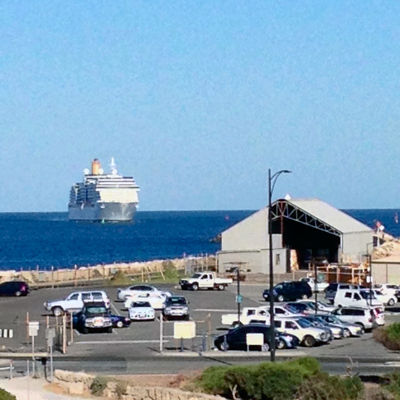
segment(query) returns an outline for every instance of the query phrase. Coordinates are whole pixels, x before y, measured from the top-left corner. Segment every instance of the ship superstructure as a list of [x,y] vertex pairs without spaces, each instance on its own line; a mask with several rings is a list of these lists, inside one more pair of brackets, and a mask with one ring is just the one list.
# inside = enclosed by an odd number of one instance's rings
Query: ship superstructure
[[139,201],[138,198],[139,187],[132,177],[125,177],[118,174],[117,167],[113,158],[110,165],[111,169],[111,174],[105,174],[98,159],[93,160],[91,171],[84,169],[84,180],[72,186],[70,193],[70,199],[68,207],[70,220],[96,221],[113,222],[127,222],[132,221]]

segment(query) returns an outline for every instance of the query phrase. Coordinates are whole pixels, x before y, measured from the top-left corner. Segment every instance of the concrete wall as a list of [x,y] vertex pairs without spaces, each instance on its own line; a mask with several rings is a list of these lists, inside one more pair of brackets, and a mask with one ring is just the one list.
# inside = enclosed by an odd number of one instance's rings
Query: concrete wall
[[343,262],[353,262],[358,263],[362,261],[362,255],[367,254],[367,246],[369,243],[368,250],[371,251],[372,249],[372,245],[374,232],[372,230],[370,231],[353,233],[349,233],[343,234],[342,239],[342,244],[341,249],[343,256]]
[[372,265],[372,271],[373,283],[376,284],[386,283],[400,285],[400,263],[381,263],[373,260]]

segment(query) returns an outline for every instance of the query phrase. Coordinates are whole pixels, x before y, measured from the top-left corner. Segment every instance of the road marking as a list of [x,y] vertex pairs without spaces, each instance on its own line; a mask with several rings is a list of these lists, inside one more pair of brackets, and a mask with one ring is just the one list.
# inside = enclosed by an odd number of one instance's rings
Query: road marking
[[[76,342],[75,344],[87,345],[90,344],[133,344],[152,343],[158,343],[161,341],[159,340],[112,340],[110,341],[88,341]],[[163,340],[164,343],[168,343],[170,341],[166,340]]]
[[118,311],[116,307],[113,303],[114,302],[110,302],[110,304],[115,313],[119,316],[121,316],[120,312]]
[[74,329],[75,333],[79,336],[81,335],[80,332],[76,329]]
[[218,309],[195,309],[192,311],[201,312],[237,312],[237,308],[236,310]]

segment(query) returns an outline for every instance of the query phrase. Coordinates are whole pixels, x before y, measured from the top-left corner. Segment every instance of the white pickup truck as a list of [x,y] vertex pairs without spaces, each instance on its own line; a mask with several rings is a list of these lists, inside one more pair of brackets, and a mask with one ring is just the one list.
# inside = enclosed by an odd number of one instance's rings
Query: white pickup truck
[[269,311],[268,313],[267,307],[264,306],[260,307],[244,307],[240,315],[240,322],[238,319],[238,313],[226,314],[222,315],[221,322],[223,325],[227,325],[235,327],[241,324],[247,324],[251,321],[269,322],[270,316]]
[[228,285],[232,283],[232,279],[220,278],[216,276],[215,272],[202,272],[198,273],[195,273],[191,278],[181,279],[179,283],[182,290],[188,290],[190,289],[196,291],[200,289],[213,289],[224,290]]

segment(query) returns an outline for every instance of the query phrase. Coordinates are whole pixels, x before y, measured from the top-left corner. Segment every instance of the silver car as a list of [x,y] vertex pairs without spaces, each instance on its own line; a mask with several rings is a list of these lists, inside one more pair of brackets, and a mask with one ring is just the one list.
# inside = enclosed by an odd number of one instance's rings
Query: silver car
[[343,329],[337,326],[331,325],[322,319],[321,319],[317,316],[308,315],[308,316],[301,317],[305,319],[306,319],[314,325],[314,326],[329,330],[331,335],[332,340],[333,339],[340,339],[344,337],[343,330]]
[[319,317],[323,319],[330,324],[335,325],[342,328],[344,337],[356,336],[356,337],[360,336],[364,334],[364,328],[359,325],[348,323],[344,321],[343,321],[335,315],[327,314],[323,315],[319,315]]

